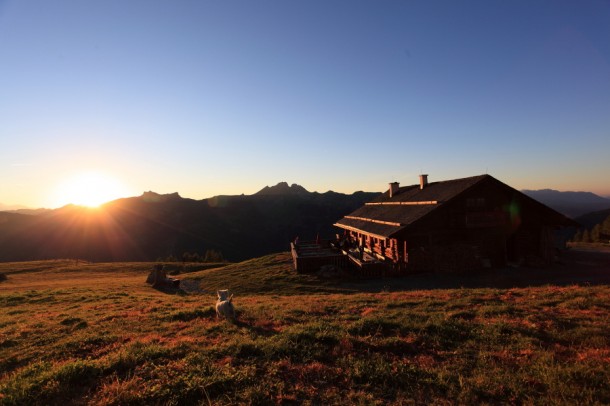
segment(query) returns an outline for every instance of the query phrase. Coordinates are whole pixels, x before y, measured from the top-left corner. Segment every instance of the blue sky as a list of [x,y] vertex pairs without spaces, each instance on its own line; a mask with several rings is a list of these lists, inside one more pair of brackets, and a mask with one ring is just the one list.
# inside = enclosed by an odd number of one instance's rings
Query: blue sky
[[221,194],[249,194],[280,181],[298,183],[313,191],[382,191],[390,180],[413,185],[419,173],[428,173],[431,181],[488,173],[518,189],[584,190],[610,196],[610,2],[606,1],[184,1],[0,1],[0,202],[35,207],[60,205],[56,197],[66,179],[83,172],[102,172],[122,183],[124,195],[138,195],[147,189],[199,199]]

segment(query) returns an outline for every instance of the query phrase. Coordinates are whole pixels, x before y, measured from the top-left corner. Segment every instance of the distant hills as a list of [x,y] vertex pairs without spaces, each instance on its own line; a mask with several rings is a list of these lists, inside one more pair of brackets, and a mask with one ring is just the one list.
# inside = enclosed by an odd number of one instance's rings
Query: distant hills
[[585,228],[591,230],[595,225],[600,224],[607,218],[610,216],[610,208],[608,209],[594,212],[585,214],[574,219]]
[[542,190],[522,190],[522,192],[529,196],[571,218],[575,218],[593,212],[610,209],[610,199],[602,197],[590,192],[571,192],[573,191],[562,192],[550,189],[544,189]]
[[[0,261],[8,261],[62,258],[78,258],[94,261],[152,261],[170,256],[180,258],[184,252],[203,254],[208,250],[221,251],[225,258],[236,262],[288,249],[289,242],[298,236],[302,239],[329,238],[339,231],[332,226],[340,218],[376,197],[380,193],[358,192],[349,195],[330,191],[325,193],[311,192],[299,185],[281,182],[274,186],[266,186],[254,195],[221,196],[200,200],[184,198],[177,193],[161,194],[150,191],[136,197],[120,199],[107,203],[97,210],[71,205],[56,209],[0,211]],[[527,195],[566,215],[574,218],[585,226],[596,224],[610,213],[610,200],[588,192],[562,192],[547,189],[522,191]]]
[[32,215],[38,215],[47,213],[51,211],[51,209],[47,209],[43,208],[37,209],[21,208],[23,209],[5,210],[0,210],[0,212],[4,211],[7,212],[19,214]]
[[17,205],[8,205],[1,203],[0,204],[0,211],[9,211],[14,210],[23,209],[27,208],[25,206]]
[[325,193],[309,192],[299,185],[282,182],[274,186],[265,188],[253,195],[221,196],[200,200],[183,198],[178,193],[168,194],[145,192],[141,196],[116,200],[105,204],[99,210],[70,205],[35,215],[11,212],[0,212],[0,261],[10,261],[55,258],[78,258],[94,261],[117,261],[154,260],[172,255],[179,258],[186,252],[203,254],[207,249],[219,250],[229,260],[238,261],[288,249],[290,241],[298,235],[301,239],[330,238],[338,231],[331,225],[337,220],[378,195],[378,193],[357,192],[350,195],[330,191]]
[[8,212],[21,214],[36,215],[45,213],[51,210],[48,209],[41,208],[37,209],[32,209],[25,206],[19,205],[7,205],[0,202],[0,212]]

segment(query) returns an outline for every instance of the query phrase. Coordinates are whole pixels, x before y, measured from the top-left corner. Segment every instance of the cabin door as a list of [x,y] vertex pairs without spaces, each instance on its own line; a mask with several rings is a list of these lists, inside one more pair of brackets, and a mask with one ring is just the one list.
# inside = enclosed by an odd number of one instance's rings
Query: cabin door
[[519,258],[517,250],[517,242],[516,233],[514,233],[510,235],[506,241],[506,258],[507,262],[514,262],[518,261]]

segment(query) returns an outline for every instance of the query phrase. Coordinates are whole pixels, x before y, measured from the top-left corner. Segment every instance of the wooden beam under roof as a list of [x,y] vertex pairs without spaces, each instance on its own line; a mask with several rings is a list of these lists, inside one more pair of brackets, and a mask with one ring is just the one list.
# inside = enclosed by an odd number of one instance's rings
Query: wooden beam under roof
[[356,220],[365,221],[374,223],[387,225],[400,227],[402,224],[397,222],[393,222],[378,220],[367,218],[352,216],[345,216],[344,218]]
[[377,205],[434,205],[439,204],[439,202],[435,200],[433,201],[422,201],[408,202],[410,201],[402,202],[368,202],[364,204],[370,206]]
[[348,230],[356,232],[362,234],[370,235],[370,236],[381,239],[386,239],[390,237],[374,233],[372,233],[359,229],[355,227],[345,225],[337,223],[335,223],[334,226]]

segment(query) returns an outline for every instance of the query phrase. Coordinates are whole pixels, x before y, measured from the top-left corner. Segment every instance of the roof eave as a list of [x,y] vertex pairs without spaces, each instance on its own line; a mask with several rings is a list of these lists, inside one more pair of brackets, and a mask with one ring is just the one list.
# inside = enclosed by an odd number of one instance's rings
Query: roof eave
[[390,238],[394,235],[399,231],[403,229],[402,228],[393,232],[387,236],[369,232],[355,227],[344,225],[339,223],[335,223],[334,226],[347,230],[372,236],[376,238],[385,239]]

